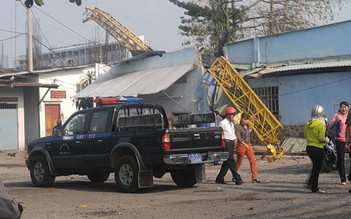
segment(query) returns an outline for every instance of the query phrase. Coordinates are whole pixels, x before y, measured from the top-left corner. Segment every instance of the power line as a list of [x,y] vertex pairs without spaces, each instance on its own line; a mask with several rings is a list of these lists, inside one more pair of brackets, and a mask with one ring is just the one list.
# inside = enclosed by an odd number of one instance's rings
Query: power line
[[38,28],[42,34],[42,35],[44,38],[47,44],[51,47],[52,47],[49,42],[41,28],[40,23],[39,23],[37,18],[33,15],[36,25],[37,28],[38,26]]
[[39,40],[37,39],[33,36],[32,36],[35,41],[36,41],[43,46],[53,53],[55,55],[67,63],[71,65],[68,61],[69,60],[67,60],[63,57],[58,54],[54,51],[52,51],[54,50],[50,48],[44,44]]
[[2,39],[0,39],[0,43],[1,42],[12,39],[16,38],[20,36],[24,35],[26,34],[19,34],[15,36]]
[[[67,60],[52,50],[54,49],[50,48],[52,47],[49,42],[41,28],[39,22],[38,24],[38,20],[34,15],[34,19],[42,35],[49,46],[49,47],[47,46],[38,39],[36,37],[32,36],[33,39],[40,44],[50,51],[55,55],[67,63],[69,63],[68,60]],[[61,22],[51,16],[37,7],[35,5],[35,8],[41,12],[57,22],[65,27],[83,38],[88,41],[91,42],[83,36],[78,33],[72,29],[65,25]],[[11,32],[9,33],[14,33],[16,32],[12,31],[0,29],[0,31]],[[26,10],[33,10],[31,9],[27,9],[24,5],[21,1],[23,7],[26,8]],[[6,40],[11,39],[16,37],[12,37],[10,38],[4,39]],[[21,35],[25,34],[27,33],[21,33]]]
[[0,29],[0,31],[5,32],[19,34],[27,34],[25,33],[14,31],[4,29]]
[[35,8],[52,19],[66,28],[79,36],[84,39],[91,43],[95,44],[96,43],[86,38],[82,35],[77,32],[61,22],[56,19],[50,15],[43,11],[37,7],[35,5]]

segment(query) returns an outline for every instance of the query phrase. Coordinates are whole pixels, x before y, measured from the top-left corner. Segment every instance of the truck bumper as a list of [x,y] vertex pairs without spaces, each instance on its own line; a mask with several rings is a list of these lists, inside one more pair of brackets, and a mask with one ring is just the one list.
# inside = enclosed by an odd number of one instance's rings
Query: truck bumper
[[201,160],[194,161],[191,156],[195,154],[177,154],[165,155],[164,154],[163,159],[166,164],[175,165],[180,165],[199,164],[210,163],[222,161],[227,160],[229,156],[229,152],[210,152],[206,153],[198,153],[200,154],[197,154],[201,156]]
[[210,161],[211,159],[211,162],[218,162],[227,160],[229,157],[229,152],[209,152],[208,155]]

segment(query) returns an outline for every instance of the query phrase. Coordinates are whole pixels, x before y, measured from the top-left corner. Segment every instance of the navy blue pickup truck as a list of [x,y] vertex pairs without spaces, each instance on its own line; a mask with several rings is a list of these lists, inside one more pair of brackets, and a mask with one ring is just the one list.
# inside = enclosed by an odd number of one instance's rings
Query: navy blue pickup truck
[[92,183],[104,183],[109,177],[110,173],[114,173],[114,177],[119,191],[124,192],[135,192],[142,188],[148,188],[153,186],[153,177],[160,178],[169,171],[173,180],[179,187],[191,187],[204,178],[204,163],[222,161],[228,158],[228,154],[224,149],[224,145],[222,141],[222,131],[221,127],[199,128],[190,128],[186,124],[190,122],[206,121],[211,116],[189,115],[178,117],[170,127],[165,111],[161,106],[137,103],[139,104],[123,104],[111,106],[98,107],[77,111],[51,136],[40,138],[29,143],[26,148],[25,162],[30,174],[33,185],[39,187],[52,187],[56,176],[70,175],[74,174],[86,175]]

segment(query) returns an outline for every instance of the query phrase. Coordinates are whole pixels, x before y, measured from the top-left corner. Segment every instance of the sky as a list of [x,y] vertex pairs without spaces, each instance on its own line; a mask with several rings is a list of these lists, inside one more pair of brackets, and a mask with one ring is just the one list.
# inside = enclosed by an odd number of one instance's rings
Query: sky
[[[94,21],[90,21],[83,23],[85,8],[97,7],[102,10],[108,13],[138,36],[143,35],[145,39],[153,50],[162,50],[168,52],[178,50],[183,48],[182,43],[185,39],[179,32],[178,27],[181,23],[180,17],[184,15],[184,10],[171,3],[167,0],[82,0],[82,6],[77,6],[67,0],[44,0],[45,5],[40,7],[35,5],[32,7],[34,22],[40,24],[40,33],[42,38],[42,42],[47,46],[53,48],[81,44],[85,43],[89,40],[98,39],[103,43],[105,39],[105,31],[97,25]],[[20,55],[25,55],[26,36],[22,34],[15,38],[16,35],[26,32],[26,8],[17,0],[1,0],[0,15],[0,58],[2,54],[9,56],[8,67],[14,67],[14,59]],[[331,23],[347,20],[351,20],[351,4],[347,4],[335,17]],[[42,52],[48,52],[44,47]]]
[[[82,0],[82,6],[77,6],[67,0],[44,0],[44,5],[40,7],[35,5],[32,8],[34,22],[40,23],[42,37],[42,41],[46,46],[53,47],[60,47],[86,43],[87,40],[98,39],[103,43],[105,40],[105,31],[97,25],[94,21],[90,21],[83,23],[85,8],[90,8],[97,7],[103,11],[108,13],[138,36],[143,36],[153,50],[160,50],[168,52],[178,50],[182,48],[183,37],[179,33],[180,17],[184,14],[184,10],[171,3],[167,0]],[[14,56],[25,55],[26,35],[20,35],[14,39],[15,32],[22,33],[26,33],[26,22],[27,14],[26,9],[19,1],[13,0],[1,0],[0,15],[0,50],[0,54],[8,55],[10,60],[14,60]],[[9,66],[13,67],[13,61],[9,61]],[[48,51],[43,48],[43,52]]]

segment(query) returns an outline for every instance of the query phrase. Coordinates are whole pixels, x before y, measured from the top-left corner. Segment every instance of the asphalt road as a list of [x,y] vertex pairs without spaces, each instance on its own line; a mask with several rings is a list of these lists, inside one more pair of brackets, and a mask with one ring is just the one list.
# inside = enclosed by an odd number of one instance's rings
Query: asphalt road
[[[284,156],[280,159],[271,163],[257,157],[259,176],[262,183],[252,183],[247,159],[244,160],[242,168],[239,172],[245,184],[238,186],[231,182],[231,174],[227,174],[226,179],[229,183],[225,185],[215,184],[214,180],[221,166],[206,166],[206,181],[196,184],[194,188],[184,189],[178,188],[167,173],[163,178],[154,180],[155,188],[144,190],[136,194],[125,194],[116,192],[113,173],[105,184],[91,184],[86,176],[69,176],[57,177],[53,188],[38,188],[32,187],[29,172],[24,165],[23,153],[17,153],[15,157],[7,156],[8,152],[1,152],[0,157],[0,177],[3,181],[8,192],[14,196],[24,207],[22,218],[44,219],[59,218],[205,218],[348,218],[351,212],[350,203],[351,195],[348,191],[350,184],[340,186],[340,180],[336,171],[329,173],[323,173],[320,177],[320,187],[328,192],[328,194],[314,194],[302,187],[312,165],[306,156]],[[350,161],[347,157],[345,161],[347,172]]]

